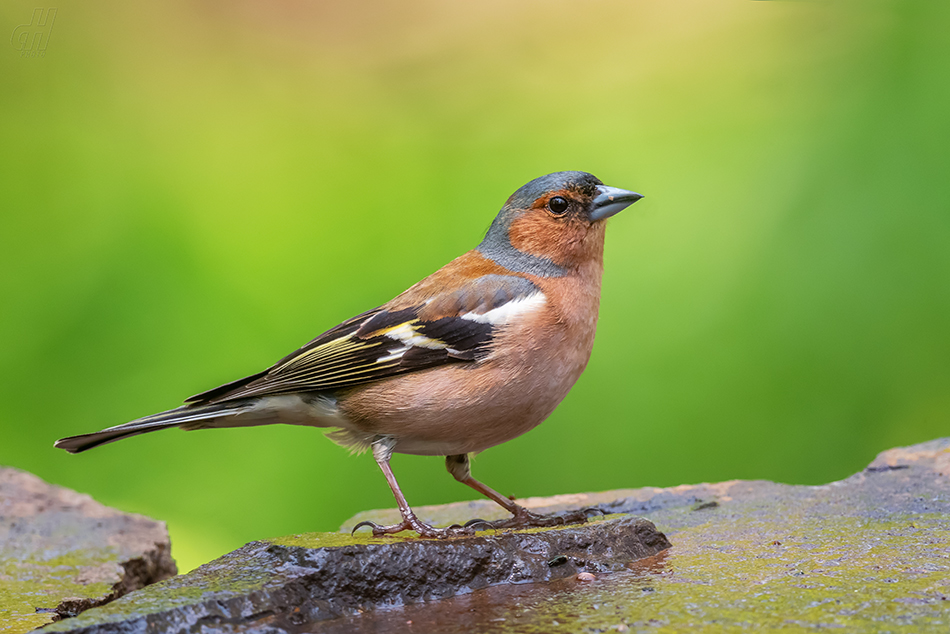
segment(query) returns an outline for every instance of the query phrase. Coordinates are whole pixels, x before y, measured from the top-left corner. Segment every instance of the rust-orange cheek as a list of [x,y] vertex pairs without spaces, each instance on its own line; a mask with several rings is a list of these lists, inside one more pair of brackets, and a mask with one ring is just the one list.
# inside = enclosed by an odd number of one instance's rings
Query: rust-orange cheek
[[560,265],[572,263],[581,255],[578,251],[588,234],[588,225],[579,219],[569,218],[554,218],[543,209],[531,209],[512,222],[509,228],[509,240],[512,246],[521,251],[537,256],[547,258]]

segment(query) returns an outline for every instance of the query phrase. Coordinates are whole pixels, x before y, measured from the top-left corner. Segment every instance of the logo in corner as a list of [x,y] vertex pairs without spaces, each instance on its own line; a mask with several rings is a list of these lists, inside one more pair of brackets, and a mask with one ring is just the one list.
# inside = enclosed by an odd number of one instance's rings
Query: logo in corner
[[44,57],[49,41],[57,9],[53,8],[44,9],[35,7],[30,23],[17,26],[13,31],[11,42],[15,49],[19,50],[21,58],[33,58]]

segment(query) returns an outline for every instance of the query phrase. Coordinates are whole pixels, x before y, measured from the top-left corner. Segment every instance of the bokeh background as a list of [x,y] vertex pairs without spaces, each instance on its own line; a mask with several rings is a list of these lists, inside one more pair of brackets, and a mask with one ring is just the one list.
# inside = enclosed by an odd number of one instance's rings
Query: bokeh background
[[[475,474],[502,492],[525,496],[742,478],[818,484],[861,470],[880,450],[950,435],[950,4],[944,1],[711,2],[707,1],[256,2],[93,2],[61,1],[44,58],[27,58],[0,40],[0,462],[89,494],[109,505],[168,521],[176,557],[185,571],[252,539],[334,528],[358,510],[393,506],[390,493],[369,456],[352,457],[311,429],[288,427],[154,433],[73,457],[51,447],[56,438],[106,427],[177,405],[186,396],[261,369],[337,322],[377,305],[477,243],[506,197],[526,181],[553,170],[580,169],[647,197],[610,223],[600,327],[591,365],[562,406],[539,429],[477,457]],[[441,459],[398,456],[393,466],[412,504],[442,503],[473,497],[444,472]],[[3,34],[30,20],[35,3],[9,0],[0,7]]]

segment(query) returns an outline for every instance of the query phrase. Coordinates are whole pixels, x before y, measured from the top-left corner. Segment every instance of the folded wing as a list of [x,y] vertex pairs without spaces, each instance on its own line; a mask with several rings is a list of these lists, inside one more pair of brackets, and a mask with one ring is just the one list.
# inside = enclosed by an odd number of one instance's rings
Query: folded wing
[[265,371],[191,397],[186,403],[195,404],[217,403],[254,397],[312,391],[327,391],[350,387],[408,372],[414,372],[451,363],[477,363],[489,356],[494,333],[519,315],[538,308],[546,301],[543,293],[530,281],[519,276],[485,275],[469,281],[452,292],[441,292],[423,297],[411,289],[387,304],[345,322],[321,335]]

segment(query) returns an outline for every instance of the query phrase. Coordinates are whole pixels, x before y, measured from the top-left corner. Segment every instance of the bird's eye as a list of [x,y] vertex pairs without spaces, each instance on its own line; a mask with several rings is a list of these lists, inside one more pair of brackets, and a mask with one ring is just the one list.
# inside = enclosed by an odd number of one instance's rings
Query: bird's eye
[[565,198],[558,196],[549,199],[548,206],[552,213],[559,215],[563,214],[567,211],[569,204]]

